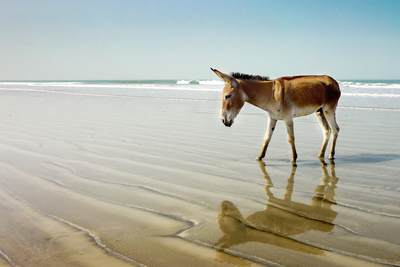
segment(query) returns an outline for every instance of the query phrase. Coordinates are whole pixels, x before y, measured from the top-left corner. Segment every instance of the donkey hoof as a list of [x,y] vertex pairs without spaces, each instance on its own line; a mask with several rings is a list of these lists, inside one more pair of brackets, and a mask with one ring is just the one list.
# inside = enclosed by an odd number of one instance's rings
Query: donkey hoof
[[258,155],[258,156],[254,159],[259,161],[262,160],[265,156],[265,154],[262,153]]

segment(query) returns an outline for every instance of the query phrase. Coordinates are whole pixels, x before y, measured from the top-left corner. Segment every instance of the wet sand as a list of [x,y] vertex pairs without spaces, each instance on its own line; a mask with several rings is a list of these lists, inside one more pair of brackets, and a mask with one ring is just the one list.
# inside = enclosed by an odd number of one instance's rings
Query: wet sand
[[341,129],[337,147],[337,160],[320,162],[317,157],[323,139],[315,115],[294,120],[298,155],[297,168],[290,163],[290,150],[283,123],[278,123],[264,162],[254,160],[260,151],[268,117],[256,108],[246,105],[231,128],[226,128],[219,120],[219,102],[92,96],[6,90],[1,92],[0,107],[0,266],[315,266],[359,266],[400,265],[400,127],[399,112],[338,108],[337,119]]

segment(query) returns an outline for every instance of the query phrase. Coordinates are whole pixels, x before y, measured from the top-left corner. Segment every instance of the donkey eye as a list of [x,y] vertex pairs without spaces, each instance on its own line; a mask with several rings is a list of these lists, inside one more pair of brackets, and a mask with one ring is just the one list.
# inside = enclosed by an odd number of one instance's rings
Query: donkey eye
[[225,100],[229,99],[232,95],[225,95]]

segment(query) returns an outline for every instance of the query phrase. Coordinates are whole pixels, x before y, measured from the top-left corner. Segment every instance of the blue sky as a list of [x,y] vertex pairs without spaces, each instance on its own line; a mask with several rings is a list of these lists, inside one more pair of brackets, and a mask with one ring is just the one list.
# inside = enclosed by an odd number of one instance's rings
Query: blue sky
[[272,78],[287,75],[310,74],[327,74],[339,79],[400,79],[400,1],[395,0],[359,1],[346,0],[328,1],[287,1],[283,0],[269,1],[225,1],[215,0],[187,1],[99,0],[95,1],[79,0],[0,0],[0,80],[130,79],[212,79],[216,78],[209,68],[213,67],[225,72],[237,71],[254,74],[268,75]]

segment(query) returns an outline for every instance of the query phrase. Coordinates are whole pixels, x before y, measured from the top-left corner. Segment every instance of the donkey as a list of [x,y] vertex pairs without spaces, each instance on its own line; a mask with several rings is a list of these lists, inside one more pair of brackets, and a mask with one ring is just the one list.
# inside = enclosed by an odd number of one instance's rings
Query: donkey
[[272,80],[267,77],[256,76],[239,73],[226,74],[211,68],[214,73],[226,83],[223,89],[222,96],[222,105],[220,117],[225,126],[230,127],[246,101],[247,102],[266,111],[269,117],[267,130],[264,139],[264,143],[260,155],[255,159],[260,160],[264,158],[266,153],[267,148],[278,120],[283,120],[286,125],[288,138],[292,151],[292,162],[295,163],[297,158],[295,143],[293,124],[293,118],[308,115],[315,112],[323,133],[324,138],[321,149],[319,153],[319,158],[324,158],[331,132],[333,136],[329,159],[334,160],[336,142],[340,128],[336,122],[335,113],[341,93],[337,81],[330,77],[325,75],[319,76],[290,76],[282,77]]

